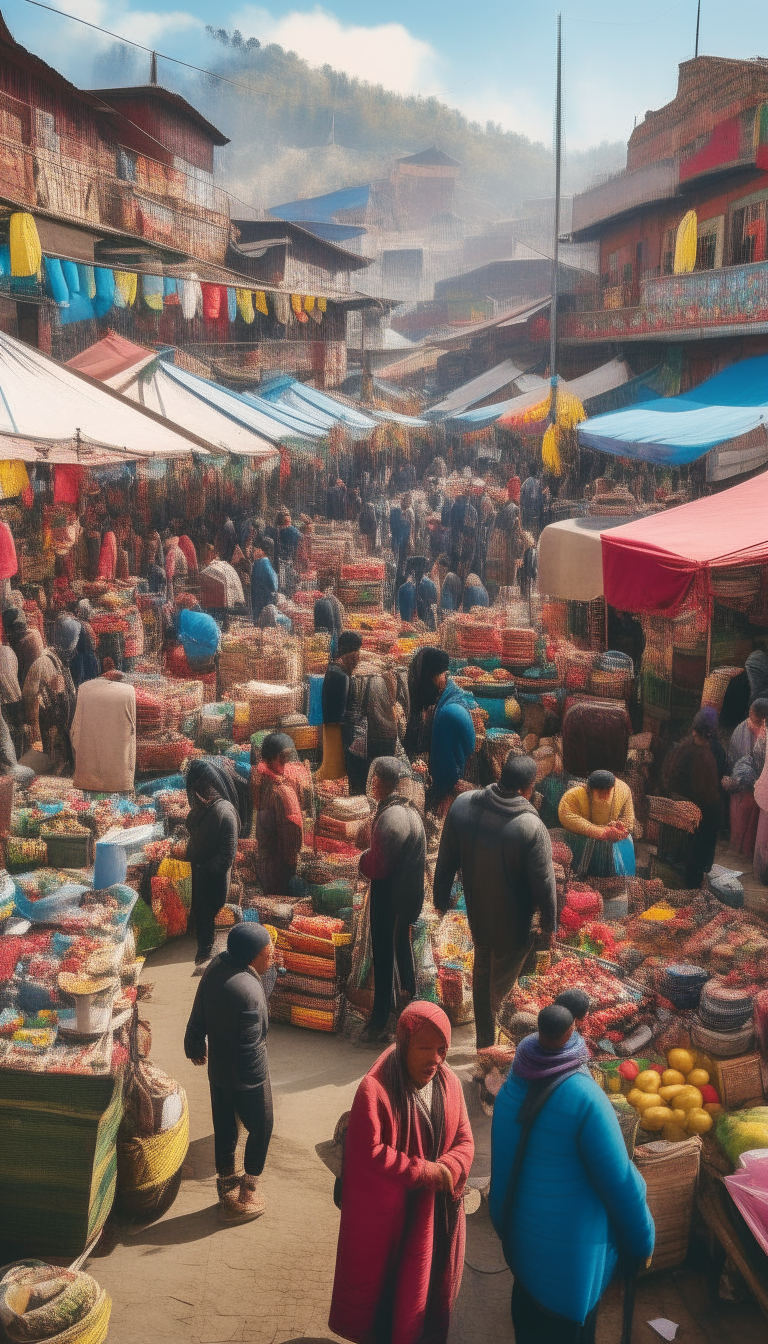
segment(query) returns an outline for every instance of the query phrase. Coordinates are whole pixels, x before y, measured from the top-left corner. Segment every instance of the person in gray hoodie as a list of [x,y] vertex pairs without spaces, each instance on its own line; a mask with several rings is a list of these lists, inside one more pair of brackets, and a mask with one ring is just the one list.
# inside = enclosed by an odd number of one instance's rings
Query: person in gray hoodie
[[536,764],[532,757],[508,755],[498,784],[460,795],[450,806],[442,833],[434,879],[434,905],[442,915],[450,908],[453,880],[460,869],[474,948],[473,994],[478,1049],[495,1044],[495,1012],[514,985],[533,946],[532,927],[534,912],[539,911],[542,933],[552,942],[557,920],[555,878],[549,834],[530,800],[536,783]]
[[397,757],[384,756],[374,761],[370,789],[378,805],[372,828],[370,848],[361,855],[358,868],[362,876],[371,880],[370,920],[375,986],[373,1007],[366,1033],[367,1040],[384,1040],[393,998],[395,964],[398,970],[401,991],[411,999],[416,995],[415,971],[409,927],[418,920],[423,905],[426,855],[426,839],[422,819],[415,805],[398,792],[400,780],[410,772]]

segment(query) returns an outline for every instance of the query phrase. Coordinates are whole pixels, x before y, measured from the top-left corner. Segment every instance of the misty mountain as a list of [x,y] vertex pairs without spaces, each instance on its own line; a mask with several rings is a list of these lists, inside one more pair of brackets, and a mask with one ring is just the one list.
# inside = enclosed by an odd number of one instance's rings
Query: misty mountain
[[[489,122],[482,126],[437,99],[405,96],[366,83],[326,65],[317,70],[295,54],[273,44],[261,46],[256,38],[209,27],[208,34],[214,41],[208,67],[222,78],[182,75],[178,68],[160,63],[160,81],[180,91],[232,139],[220,160],[219,182],[243,201],[261,209],[274,204],[388,176],[394,160],[435,144],[462,163],[461,192],[457,207],[467,218],[494,219],[507,218],[524,199],[551,195],[553,183],[551,148]],[[565,155],[564,190],[582,190],[595,178],[618,170],[625,165],[625,144],[606,142],[588,150]],[[98,62],[97,82],[103,87],[112,81],[128,82],[128,67],[136,65],[136,79],[145,82],[144,62],[121,44]]]

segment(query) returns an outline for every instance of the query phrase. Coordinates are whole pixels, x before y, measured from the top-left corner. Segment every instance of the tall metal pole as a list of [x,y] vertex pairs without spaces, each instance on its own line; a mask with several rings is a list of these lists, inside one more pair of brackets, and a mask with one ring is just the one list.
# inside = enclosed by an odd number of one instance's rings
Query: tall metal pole
[[695,41],[695,57],[698,58],[699,48],[699,36],[700,24],[701,0],[698,0],[697,9],[696,34]]
[[562,108],[562,64],[561,41],[561,14],[557,16],[557,62],[556,85],[555,138],[555,192],[553,257],[550,320],[550,361],[551,395],[550,420],[553,425],[557,422],[557,326],[558,304],[559,252],[561,197]]

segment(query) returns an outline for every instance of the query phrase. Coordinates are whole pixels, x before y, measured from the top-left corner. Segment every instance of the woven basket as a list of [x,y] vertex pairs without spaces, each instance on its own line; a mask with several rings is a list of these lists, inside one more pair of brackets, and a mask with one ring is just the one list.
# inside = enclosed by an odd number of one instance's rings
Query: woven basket
[[656,1229],[655,1247],[651,1265],[653,1271],[672,1268],[681,1265],[686,1258],[700,1162],[701,1141],[697,1136],[677,1143],[657,1141],[641,1145],[635,1149],[634,1162],[646,1182],[646,1198]]
[[173,737],[160,741],[137,739],[136,750],[136,774],[174,772],[178,771],[194,746],[193,740],[185,737]]
[[128,1137],[118,1136],[117,1151],[118,1184],[117,1197],[124,1212],[137,1216],[152,1216],[155,1208],[168,1207],[178,1191],[181,1180],[181,1171],[189,1146],[189,1110],[185,1092],[180,1088],[183,1109],[180,1119],[169,1129],[147,1137],[132,1136]]
[[726,1110],[738,1109],[747,1105],[763,1106],[764,1102],[760,1057],[756,1052],[755,1053],[725,1060],[715,1060],[715,1085]]

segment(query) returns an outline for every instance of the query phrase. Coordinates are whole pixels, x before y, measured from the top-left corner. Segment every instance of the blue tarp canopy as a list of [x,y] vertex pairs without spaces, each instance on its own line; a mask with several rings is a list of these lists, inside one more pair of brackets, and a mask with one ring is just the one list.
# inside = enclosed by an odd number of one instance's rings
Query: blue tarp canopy
[[328,427],[320,428],[317,423],[295,413],[290,415],[286,409],[251,394],[239,393],[164,361],[163,368],[177,383],[195,393],[201,400],[223,412],[231,418],[262,435],[274,443],[288,443],[294,440],[309,440],[316,441],[327,437]]
[[588,419],[577,428],[580,445],[618,456],[673,466],[695,461],[714,448],[755,431],[762,425],[768,427],[768,356],[764,355],[738,362],[683,395],[646,401],[638,405]]
[[372,184],[368,183],[354,187],[341,189],[331,193],[280,204],[268,209],[266,213],[273,217],[291,222],[301,223],[305,221],[335,223],[334,217],[337,213],[352,210],[361,210],[367,208]]
[[274,379],[260,390],[262,398],[277,410],[282,408],[292,414],[298,413],[320,426],[325,426],[327,430],[335,423],[341,423],[349,430],[353,438],[364,438],[369,436],[379,422],[393,422],[414,427],[426,427],[427,420],[387,410],[363,411],[351,406],[327,393],[304,384],[288,376],[282,376]]
[[329,420],[333,423],[340,422],[352,430],[363,431],[369,435],[375,427],[375,421],[368,415],[336,399],[324,392],[308,386],[288,376],[275,379],[262,388],[262,397],[272,404],[300,408],[302,414],[318,420]]

